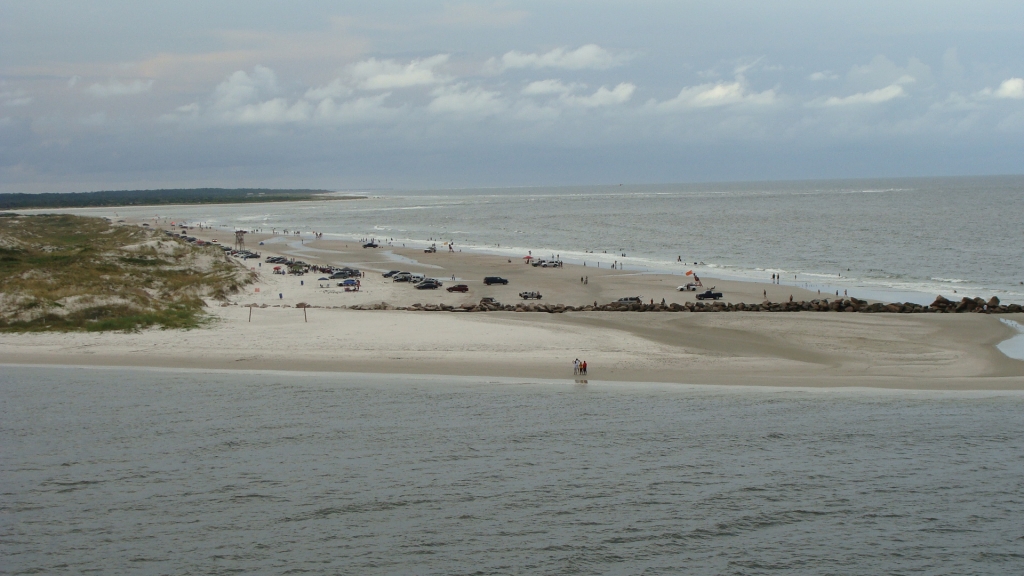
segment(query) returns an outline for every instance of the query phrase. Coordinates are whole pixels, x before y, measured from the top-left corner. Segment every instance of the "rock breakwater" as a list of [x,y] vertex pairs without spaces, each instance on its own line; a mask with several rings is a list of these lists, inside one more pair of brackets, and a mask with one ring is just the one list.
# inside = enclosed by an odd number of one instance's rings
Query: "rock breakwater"
[[597,311],[605,312],[833,312],[880,313],[985,313],[989,314],[1016,313],[1024,311],[1019,304],[1003,305],[995,296],[987,301],[980,298],[964,298],[958,302],[939,296],[931,305],[897,302],[893,303],[869,302],[855,298],[831,299],[817,299],[808,301],[780,302],[765,301],[751,304],[742,303],[705,302],[669,303],[612,303],[601,305],[574,305],[530,303],[502,304],[495,302],[481,302],[477,304],[452,305],[446,304],[414,304],[410,306],[394,306],[385,302],[336,307],[357,310],[399,310],[429,312],[537,312],[546,313],[585,312]]

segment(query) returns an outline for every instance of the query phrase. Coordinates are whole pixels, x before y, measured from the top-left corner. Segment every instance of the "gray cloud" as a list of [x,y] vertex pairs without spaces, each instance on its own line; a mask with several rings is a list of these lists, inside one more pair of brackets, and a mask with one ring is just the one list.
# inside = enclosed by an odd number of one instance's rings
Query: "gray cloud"
[[[207,183],[222,178],[252,185],[300,176],[325,186],[343,176],[367,185],[506,184],[630,179],[682,180],[700,178],[847,176],[989,170],[1006,173],[1024,171],[1019,155],[1004,153],[1024,145],[1024,70],[1016,57],[1024,6],[982,1],[970,8],[924,2],[833,6],[827,15],[808,0],[786,0],[764,10],[746,3],[621,5],[597,3],[583,12],[576,3],[528,1],[515,6],[469,2],[436,6],[397,0],[387,6],[245,3],[245,21],[227,4],[153,2],[153,19],[137,19],[100,0],[86,8],[62,3],[44,27],[30,12],[12,4],[0,40],[0,189],[127,181]],[[866,159],[843,166],[832,157]],[[747,165],[732,152],[743,149]]]

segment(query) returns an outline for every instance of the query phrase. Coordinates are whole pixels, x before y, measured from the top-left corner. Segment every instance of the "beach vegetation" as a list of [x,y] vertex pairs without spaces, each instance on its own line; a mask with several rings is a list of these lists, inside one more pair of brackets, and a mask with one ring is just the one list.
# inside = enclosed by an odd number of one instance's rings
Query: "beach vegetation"
[[27,216],[3,213],[0,217],[0,332],[137,330],[150,327],[175,328],[195,328],[209,320],[204,311],[208,300],[223,299],[253,280],[253,274],[227,256],[217,247],[199,247],[165,235],[161,231],[112,223],[105,219],[59,214]]
[[366,197],[336,194],[327,190],[307,189],[243,189],[197,188],[185,189],[128,190],[60,193],[0,193],[0,210],[25,209],[45,209],[79,207],[152,206],[167,205],[225,203],[253,203],[360,199]]

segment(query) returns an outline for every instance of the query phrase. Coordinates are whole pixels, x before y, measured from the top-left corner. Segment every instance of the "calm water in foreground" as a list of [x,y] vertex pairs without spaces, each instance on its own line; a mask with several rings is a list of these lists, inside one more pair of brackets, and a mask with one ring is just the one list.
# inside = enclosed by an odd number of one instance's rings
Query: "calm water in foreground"
[[123,369],[3,367],[0,380],[0,573],[223,573],[426,574],[1021,574],[1024,566],[1024,395],[1008,393],[921,393],[874,391],[813,391],[412,377],[258,372],[213,373]]

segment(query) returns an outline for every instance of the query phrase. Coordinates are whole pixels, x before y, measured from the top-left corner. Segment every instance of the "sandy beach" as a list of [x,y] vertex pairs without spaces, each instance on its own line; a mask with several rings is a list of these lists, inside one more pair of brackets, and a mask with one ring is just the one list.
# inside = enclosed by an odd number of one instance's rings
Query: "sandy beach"
[[[365,272],[360,292],[347,292],[313,272],[300,277],[271,274],[273,266],[261,260],[244,261],[259,272],[259,281],[224,304],[210,301],[211,323],[207,328],[187,331],[147,330],[140,333],[0,334],[0,363],[16,364],[120,365],[225,369],[295,370],[493,376],[574,380],[572,360],[587,360],[590,380],[673,382],[695,384],[831,387],[858,386],[915,389],[1024,389],[1024,362],[1006,357],[994,346],[1016,333],[995,316],[978,314],[717,313],[576,312],[561,314],[500,312],[455,313],[390,310],[359,311],[334,307],[385,302],[394,307],[433,303],[467,304],[490,296],[504,303],[516,303],[520,291],[540,291],[544,302],[571,305],[605,303],[628,295],[667,303],[694,301],[695,293],[675,290],[688,280],[682,265],[679,274],[641,274],[620,270],[568,264],[561,268],[540,268],[499,256],[454,252],[439,244],[437,254],[399,246],[363,249],[360,244],[313,239],[309,236],[248,234],[245,243],[264,256],[283,255],[322,265],[352,266]],[[785,285],[701,279],[725,294],[725,301],[755,303],[767,298],[775,301],[819,298],[819,294]],[[468,294],[416,289],[380,276],[387,270],[403,270],[470,287]],[[230,245],[234,235],[223,230],[192,230],[192,235]],[[484,275],[508,278],[509,285],[483,286]],[[1024,323],[1024,314],[1001,316]],[[301,302],[315,308],[295,308]]]

